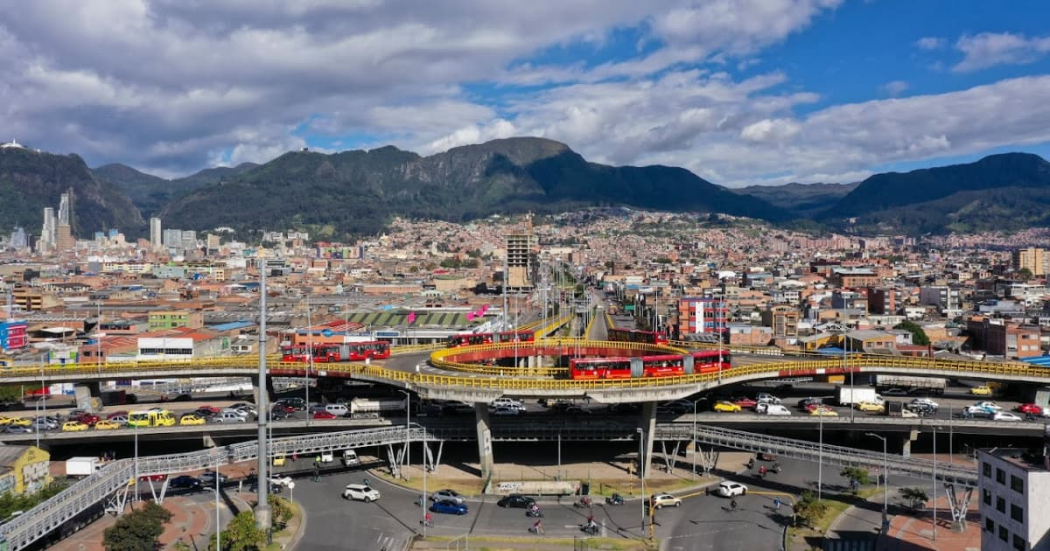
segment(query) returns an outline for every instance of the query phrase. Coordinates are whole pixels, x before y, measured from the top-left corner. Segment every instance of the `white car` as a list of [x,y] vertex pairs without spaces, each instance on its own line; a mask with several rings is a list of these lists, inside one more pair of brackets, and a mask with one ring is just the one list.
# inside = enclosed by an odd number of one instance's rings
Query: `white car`
[[497,409],[501,407],[504,407],[524,412],[525,408],[524,404],[516,400],[505,397],[501,397],[493,401],[490,405],[490,409]]
[[270,478],[271,484],[287,487],[293,482],[292,477],[284,476],[284,477],[276,475]]
[[757,414],[763,414],[773,416],[790,416],[791,413],[785,406],[773,403],[758,403],[755,410]]
[[321,463],[330,463],[334,461],[334,452],[330,451],[323,451],[320,453]]
[[732,497],[738,495],[746,495],[747,491],[747,487],[742,484],[730,481],[723,481],[718,486],[716,490],[717,494],[724,497]]
[[910,403],[914,405],[923,404],[932,408],[937,409],[939,408],[939,404],[931,399],[927,398],[914,398]]
[[458,504],[462,504],[466,501],[463,496],[457,492],[451,489],[444,489],[433,493],[430,497],[431,501],[438,502],[450,502]]
[[362,484],[349,484],[344,488],[343,497],[346,499],[362,501],[366,503],[377,501],[380,497],[380,493],[369,486]]
[[975,403],[972,407],[982,408],[983,409],[993,411],[998,411],[1003,409],[994,402],[990,401],[981,401]]
[[514,408],[508,407],[498,407],[492,410],[492,415],[501,416],[515,416],[522,412],[519,410]]
[[1020,417],[1013,413],[1000,411],[995,413],[992,417],[992,420],[996,421],[1019,422],[1023,420]]
[[781,399],[768,393],[761,393],[757,396],[756,401],[760,404],[768,403],[769,404],[781,404]]

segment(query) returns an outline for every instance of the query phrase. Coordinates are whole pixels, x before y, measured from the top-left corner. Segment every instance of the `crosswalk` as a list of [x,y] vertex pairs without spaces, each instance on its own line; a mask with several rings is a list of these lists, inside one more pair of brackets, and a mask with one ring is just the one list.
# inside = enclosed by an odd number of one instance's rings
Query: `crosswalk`
[[861,539],[825,539],[822,545],[822,551],[874,551],[876,546],[876,542],[874,538],[865,538]]
[[375,551],[407,551],[409,547],[410,539],[408,536],[398,536],[383,534],[381,533],[377,539]]

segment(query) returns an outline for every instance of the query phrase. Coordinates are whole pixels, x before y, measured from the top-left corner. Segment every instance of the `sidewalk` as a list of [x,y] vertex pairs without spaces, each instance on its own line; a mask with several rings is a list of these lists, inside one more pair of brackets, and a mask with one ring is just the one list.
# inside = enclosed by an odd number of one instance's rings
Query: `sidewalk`
[[893,518],[888,533],[879,537],[875,551],[905,551],[919,549],[927,549],[935,551],[978,551],[981,547],[981,521],[978,507],[973,501],[967,515],[967,529],[962,532],[952,532],[952,518],[947,497],[941,497],[936,501],[938,506],[936,532],[936,540],[934,540],[934,530],[932,508],[924,510],[913,516],[899,515]]
[[[209,541],[214,535],[215,504],[213,500],[200,501],[187,497],[180,496],[166,498],[162,507],[172,513],[172,517],[159,539],[162,549],[173,549],[175,543],[180,540],[189,545],[191,549],[207,549]],[[103,540],[105,530],[116,523],[117,517],[105,515],[78,532],[55,544],[52,548],[57,551],[104,551]],[[224,523],[230,519],[228,508],[220,502]]]

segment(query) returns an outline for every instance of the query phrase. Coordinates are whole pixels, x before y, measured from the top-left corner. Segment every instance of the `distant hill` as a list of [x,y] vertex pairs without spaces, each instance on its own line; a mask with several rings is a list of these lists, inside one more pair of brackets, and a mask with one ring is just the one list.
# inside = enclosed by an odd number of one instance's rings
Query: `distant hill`
[[989,156],[972,163],[917,170],[905,173],[886,173],[873,175],[862,182],[853,190],[817,217],[828,223],[861,232],[893,232],[920,233],[958,231],[1009,230],[1046,225],[1050,218],[1050,163],[1036,155],[1023,153],[1008,153]]
[[238,230],[301,228],[320,238],[379,232],[393,215],[463,221],[497,213],[556,212],[585,207],[620,205],[660,210],[714,212],[772,220],[785,220],[784,211],[759,198],[739,195],[704,180],[684,169],[660,166],[638,167],[614,167],[591,163],[561,143],[539,138],[513,138],[460,147],[427,157],[389,146],[369,151],[348,151],[329,155],[309,151],[287,153],[270,162],[216,184],[205,186],[170,203],[161,214],[173,227],[203,229],[226,225]]
[[244,163],[235,167],[221,167],[206,169],[184,178],[169,180],[148,174],[122,164],[114,163],[91,169],[95,175],[114,184],[126,194],[139,210],[143,218],[147,218],[160,212],[167,203],[179,196],[206,185],[218,182],[224,178],[239,174],[259,165],[252,163]]
[[14,226],[23,226],[28,233],[39,235],[43,222],[43,209],[49,206],[58,209],[61,194],[72,188],[74,196],[73,207],[73,229],[75,236],[90,237],[93,232],[117,228],[132,236],[138,235],[145,224],[138,210],[117,186],[93,174],[78,155],[60,155],[19,148],[0,148],[0,231],[9,232]]
[[758,185],[732,189],[735,193],[750,195],[761,198],[773,204],[791,211],[795,216],[807,218],[826,210],[852,191],[858,187],[859,183],[844,184],[824,183],[805,184],[795,183],[790,183],[785,185],[771,186],[762,186]]

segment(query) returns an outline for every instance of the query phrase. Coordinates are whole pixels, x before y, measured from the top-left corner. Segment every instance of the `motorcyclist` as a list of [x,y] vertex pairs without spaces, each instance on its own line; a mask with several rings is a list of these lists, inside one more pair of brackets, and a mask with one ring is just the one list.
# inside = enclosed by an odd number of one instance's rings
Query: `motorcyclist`
[[761,466],[759,469],[759,473],[760,477],[763,477],[767,474],[767,470],[765,466]]
[[537,520],[533,525],[533,529],[535,533],[539,534],[543,533],[542,521],[541,520]]
[[732,510],[735,511],[737,510],[738,504],[736,500],[734,499],[732,499],[730,505]]
[[773,466],[772,467],[773,472],[778,474],[780,473],[782,469],[780,464],[778,463],[780,462],[774,462]]
[[755,459],[753,457],[751,458],[750,458],[747,464],[747,468],[751,469],[752,468],[753,468],[755,463]]
[[432,526],[432,516],[430,512],[427,512],[424,517],[424,522],[427,527]]

